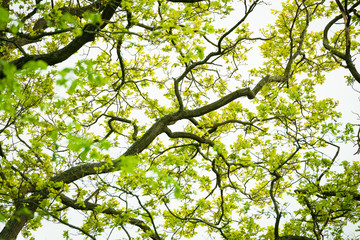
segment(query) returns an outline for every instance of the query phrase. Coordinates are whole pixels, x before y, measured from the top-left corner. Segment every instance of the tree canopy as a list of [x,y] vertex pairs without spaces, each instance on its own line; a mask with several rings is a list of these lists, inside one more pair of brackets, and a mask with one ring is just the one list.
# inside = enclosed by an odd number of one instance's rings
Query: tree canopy
[[[66,226],[63,239],[240,239],[285,240],[358,239],[355,229],[360,217],[360,163],[355,157],[346,160],[340,152],[343,144],[355,144],[354,154],[360,141],[357,124],[344,122],[332,96],[322,99],[317,97],[316,86],[324,83],[333,69],[344,68],[349,76],[337,80],[359,85],[360,77],[356,65],[356,55],[359,50],[359,0],[284,0],[279,10],[272,9],[271,1],[251,0],[50,0],[3,0],[0,9],[0,158],[0,239],[15,239],[21,235],[27,239],[47,221]],[[253,26],[264,10],[272,12],[275,22],[266,22],[261,30]],[[344,230],[349,224],[355,224],[350,233]]]

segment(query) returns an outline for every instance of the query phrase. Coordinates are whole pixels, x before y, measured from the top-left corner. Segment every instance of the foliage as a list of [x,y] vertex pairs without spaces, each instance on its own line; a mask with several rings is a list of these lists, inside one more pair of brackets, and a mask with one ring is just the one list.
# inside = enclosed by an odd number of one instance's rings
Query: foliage
[[[343,143],[357,143],[354,124],[341,125],[337,102],[330,98],[317,99],[315,88],[325,82],[325,74],[339,67],[346,67],[349,71],[348,82],[360,82],[353,56],[359,49],[357,38],[360,17],[356,11],[360,1],[290,0],[283,2],[280,10],[271,10],[277,20],[261,30],[252,28],[252,22],[264,8],[270,11],[271,6],[260,0],[231,1],[227,0],[149,0],[3,1],[0,10],[0,78],[0,158],[0,203],[1,239],[15,239],[20,233],[29,240],[34,231],[50,220],[68,227],[62,236],[69,240],[74,232],[90,239],[119,236],[130,239],[214,238],[219,239],[356,239],[343,231],[350,222],[356,224],[360,216],[359,203],[360,162],[343,158],[339,151]],[[313,28],[317,21],[326,21],[323,29]],[[255,62],[250,60],[259,49],[261,54]],[[82,221],[72,220],[80,212]],[[224,19],[232,19],[231,23],[225,27]]]

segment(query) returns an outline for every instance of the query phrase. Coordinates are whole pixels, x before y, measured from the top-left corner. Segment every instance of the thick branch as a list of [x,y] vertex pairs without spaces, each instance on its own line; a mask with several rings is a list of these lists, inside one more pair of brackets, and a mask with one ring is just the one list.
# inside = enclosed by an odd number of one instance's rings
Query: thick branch
[[95,36],[97,32],[106,26],[108,22],[114,14],[117,7],[120,5],[121,1],[119,0],[113,0],[108,3],[105,7],[102,13],[102,19],[104,23],[100,26],[92,24],[88,24],[84,26],[82,35],[77,37],[73,40],[65,47],[54,52],[38,55],[29,55],[18,59],[11,62],[13,64],[19,69],[20,69],[28,62],[32,60],[41,60],[45,62],[49,65],[54,65],[58,63],[63,62],[75,53],[82,47],[87,43],[95,40]]
[[228,104],[238,98],[243,97],[247,97],[251,99],[255,98],[255,95],[253,91],[249,88],[244,88],[235,91],[210,104],[207,105],[193,110],[189,110],[182,112],[181,113],[182,117],[187,119],[201,116],[215,110],[219,109],[224,106]]
[[36,210],[37,208],[37,204],[38,200],[35,200],[37,194],[34,194],[35,197],[30,197],[30,200],[26,202],[21,203],[17,203],[13,214],[10,218],[6,223],[6,224],[0,233],[0,239],[3,240],[11,240],[16,239],[19,233],[23,228],[27,222],[28,220],[33,218],[33,214]]
[[338,15],[340,16],[337,16],[326,25],[324,29],[323,36],[323,44],[325,48],[326,49],[330,51],[333,54],[338,57],[342,59],[345,59],[345,54],[342,53],[338,51],[329,44],[328,35],[330,29],[336,22],[342,18],[342,15]]
[[[29,34],[23,33],[17,33],[15,37],[8,38],[9,42],[5,43],[7,47],[11,49],[15,47],[17,48],[28,44],[39,42],[42,37],[47,36],[53,35],[69,31],[68,29],[64,30],[60,30],[52,32],[43,33],[43,31],[48,28],[47,21],[43,18],[38,18],[34,24],[33,30],[39,34],[34,36]],[[101,9],[101,7],[103,0],[98,0],[88,5],[83,7],[62,7],[58,10],[62,12],[62,14],[66,13],[70,13],[70,14],[81,18],[84,12],[96,9]],[[36,8],[21,20],[23,22],[30,18],[37,12],[37,8]]]

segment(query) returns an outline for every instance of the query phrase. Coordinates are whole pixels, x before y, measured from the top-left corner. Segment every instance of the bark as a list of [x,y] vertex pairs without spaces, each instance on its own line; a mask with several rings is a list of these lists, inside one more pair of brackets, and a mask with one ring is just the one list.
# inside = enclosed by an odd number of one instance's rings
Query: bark
[[0,239],[3,240],[9,240],[16,239],[19,233],[30,219],[33,218],[33,215],[37,208],[37,201],[35,201],[35,196],[38,194],[33,194],[34,197],[30,198],[30,200],[26,201],[27,202],[17,204],[17,205],[12,216],[7,222],[5,226],[1,232],[0,233]]

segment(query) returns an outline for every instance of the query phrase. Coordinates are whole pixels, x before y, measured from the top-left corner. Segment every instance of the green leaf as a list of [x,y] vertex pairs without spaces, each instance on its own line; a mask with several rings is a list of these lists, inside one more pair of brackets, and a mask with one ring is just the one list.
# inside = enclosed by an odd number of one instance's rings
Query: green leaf
[[89,23],[96,24],[101,24],[102,22],[101,14],[97,13],[99,12],[94,12],[86,11],[84,14],[84,18],[89,21],[91,22]]
[[67,137],[68,141],[68,148],[73,151],[75,152],[79,152],[80,150],[84,149],[81,154],[82,154],[82,157],[86,157],[87,154],[90,150],[93,143],[93,142],[92,138],[85,136],[81,136],[69,134]]
[[139,162],[139,158],[136,156],[121,156],[118,160],[120,161],[119,165],[121,169],[122,170],[127,173],[134,173],[135,169]]
[[3,29],[11,20],[9,16],[9,13],[6,8],[0,7],[0,29]]
[[99,141],[98,145],[100,149],[104,150],[108,150],[111,146],[111,142],[106,140],[107,139],[102,139],[104,140]]
[[204,60],[204,48],[199,46],[196,46],[195,49],[197,52],[198,57],[202,60],[203,58]]
[[28,61],[23,67],[23,69],[27,71],[32,72],[39,69],[42,70],[46,70],[48,66],[48,65],[45,61],[39,60],[35,61],[31,60],[33,61]]

